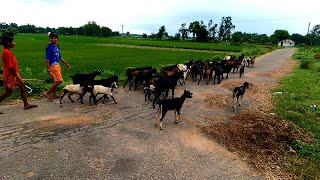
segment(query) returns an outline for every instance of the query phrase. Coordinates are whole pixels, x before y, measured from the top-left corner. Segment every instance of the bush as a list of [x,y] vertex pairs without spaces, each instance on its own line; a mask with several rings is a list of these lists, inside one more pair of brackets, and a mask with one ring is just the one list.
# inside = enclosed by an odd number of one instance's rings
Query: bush
[[306,61],[301,61],[300,66],[301,69],[310,69],[314,62],[313,61],[305,60]]

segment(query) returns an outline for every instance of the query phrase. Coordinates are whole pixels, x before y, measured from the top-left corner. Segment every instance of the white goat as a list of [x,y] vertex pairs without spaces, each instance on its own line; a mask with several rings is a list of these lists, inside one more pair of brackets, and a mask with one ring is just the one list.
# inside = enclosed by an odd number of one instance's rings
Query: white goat
[[[108,87],[105,87],[101,85],[95,85],[93,88],[93,93],[96,97],[99,94],[104,94],[104,96],[103,103],[104,103],[107,96],[108,95],[110,95],[114,102],[117,104],[117,103],[114,98],[113,95],[113,89],[115,88],[111,87],[112,88]],[[91,103],[91,98],[92,98],[90,95],[90,101]]]
[[183,64],[177,64],[177,68],[178,66],[179,71],[186,72],[187,70],[187,66]]
[[68,98],[73,102],[75,102],[71,99],[71,95],[74,94],[79,94],[80,97],[83,89],[84,88],[79,85],[81,84],[69,84],[71,85],[66,85],[62,90],[63,95],[62,95],[60,100],[60,104],[62,104],[62,100],[66,94],[68,94]]

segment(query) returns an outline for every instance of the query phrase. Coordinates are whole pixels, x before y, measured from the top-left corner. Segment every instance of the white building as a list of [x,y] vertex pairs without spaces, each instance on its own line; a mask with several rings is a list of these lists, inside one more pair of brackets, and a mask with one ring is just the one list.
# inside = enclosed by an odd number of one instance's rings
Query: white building
[[278,46],[291,47],[295,46],[295,42],[289,39],[285,39],[287,40],[283,40],[279,42],[278,41]]

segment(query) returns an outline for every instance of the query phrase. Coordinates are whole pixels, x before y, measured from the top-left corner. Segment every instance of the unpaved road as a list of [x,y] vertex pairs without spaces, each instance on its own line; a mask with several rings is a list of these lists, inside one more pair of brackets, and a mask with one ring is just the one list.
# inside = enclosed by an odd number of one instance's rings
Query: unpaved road
[[[100,103],[96,106],[88,106],[88,98],[82,106],[80,102],[72,103],[66,98],[62,107],[56,99],[53,103],[45,99],[33,101],[40,107],[26,111],[22,109],[22,105],[2,105],[0,110],[6,113],[0,116],[0,179],[142,179],[265,179],[240,159],[238,155],[228,151],[223,147],[204,136],[199,130],[199,127],[212,124],[219,121],[227,121],[230,116],[235,115],[231,109],[231,94],[229,84],[240,84],[244,82],[276,84],[276,79],[271,76],[261,76],[281,67],[286,60],[290,58],[295,49],[282,49],[261,57],[256,63],[254,68],[247,68],[245,78],[238,78],[238,73],[229,75],[229,80],[225,80],[219,85],[206,85],[203,81],[199,86],[189,79],[186,86],[179,86],[175,96],[180,96],[185,88],[194,93],[193,99],[187,99],[182,109],[182,116],[179,124],[175,124],[173,112],[169,112],[164,120],[164,130],[160,131],[155,125],[156,121],[155,116],[157,110],[152,108],[151,102],[145,102],[142,90],[135,91],[119,88],[115,97],[119,104],[114,104],[111,100],[104,104]],[[237,111],[260,105],[258,102],[245,96],[242,106]]]

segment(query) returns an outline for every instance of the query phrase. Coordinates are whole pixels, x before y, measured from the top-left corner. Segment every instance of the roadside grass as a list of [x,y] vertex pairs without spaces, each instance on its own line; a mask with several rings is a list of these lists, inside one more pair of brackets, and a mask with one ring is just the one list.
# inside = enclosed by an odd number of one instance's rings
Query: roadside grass
[[[284,78],[280,82],[280,86],[273,91],[282,91],[284,94],[274,97],[275,107],[275,112],[282,118],[291,121],[298,126],[299,130],[305,133],[311,133],[313,138],[313,142],[309,142],[295,141],[293,144],[294,149],[298,152],[296,156],[287,157],[290,163],[287,167],[293,170],[299,179],[320,179],[320,106],[320,85],[319,87],[320,79],[320,62],[312,57],[315,52],[320,52],[320,48],[314,48],[304,51],[303,49],[299,49],[292,58],[300,61],[300,65],[295,69],[294,73]],[[318,105],[318,108],[314,110],[311,107],[312,103]]]

